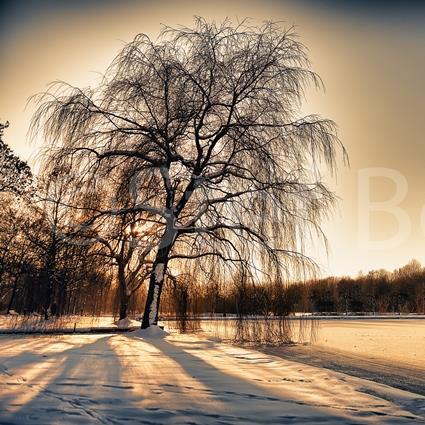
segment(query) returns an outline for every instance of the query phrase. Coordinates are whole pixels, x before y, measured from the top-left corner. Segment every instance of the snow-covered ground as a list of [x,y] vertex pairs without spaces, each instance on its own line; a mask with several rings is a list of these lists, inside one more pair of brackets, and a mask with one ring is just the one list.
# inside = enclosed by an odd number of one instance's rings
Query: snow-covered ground
[[425,320],[421,319],[399,320],[372,320],[340,320],[336,321],[328,320],[318,322],[313,345],[331,350],[340,350],[357,355],[367,356],[372,359],[380,359],[398,364],[403,364],[425,368]]
[[318,322],[315,331],[315,336],[310,344],[285,345],[277,347],[266,347],[262,348],[265,352],[320,367],[328,368],[359,377],[365,378],[420,394],[425,395],[425,320],[362,320],[357,321],[349,320],[326,320]]
[[173,335],[162,337],[161,332],[145,333],[139,331],[129,334],[101,335],[63,335],[59,336],[9,335],[0,336],[0,424],[7,424],[162,424],[242,424],[246,423],[305,424],[405,424],[422,423],[425,419],[425,397],[331,371],[279,358],[253,350],[186,335]]
[[[331,351],[339,351],[349,354],[364,356],[373,359],[383,360],[405,365],[424,368],[425,358],[425,319],[397,319],[397,320],[374,318],[356,320],[352,319],[344,320],[343,318],[335,320],[324,320],[287,321],[288,332],[291,340],[300,344],[306,344]],[[201,322],[201,329],[206,335],[216,338],[221,338],[225,340],[232,340],[236,334],[235,327],[236,321],[210,321],[206,320]],[[252,321],[256,326],[251,333],[253,337],[264,331],[264,321]],[[278,321],[269,320],[268,325],[272,330],[279,325]]]

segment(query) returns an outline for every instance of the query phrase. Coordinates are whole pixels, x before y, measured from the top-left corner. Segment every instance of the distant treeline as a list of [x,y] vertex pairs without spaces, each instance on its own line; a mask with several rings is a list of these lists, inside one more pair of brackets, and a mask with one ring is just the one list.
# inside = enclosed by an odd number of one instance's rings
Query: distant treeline
[[[270,284],[262,285],[241,281],[221,282],[215,281],[199,283],[194,276],[192,281],[182,282],[175,286],[170,280],[164,291],[164,299],[161,309],[162,316],[177,316],[182,318],[197,315],[220,314],[275,316],[286,316],[297,312],[346,314],[353,313],[425,313],[425,269],[417,260],[413,260],[405,266],[392,272],[377,270],[354,277],[330,277],[287,284]],[[96,264],[96,259],[79,252],[68,250],[63,253],[63,268],[56,276],[57,282],[53,315],[72,314],[106,314],[117,313],[118,305],[114,302],[116,289],[111,275],[102,263]],[[22,262],[13,266],[10,264],[0,284],[0,311],[5,312],[13,310],[22,314],[43,311],[45,296],[43,269],[37,267],[36,263]],[[146,296],[145,287],[136,292],[128,311],[133,315],[142,314],[135,308]],[[84,251],[84,247],[79,247],[78,251]]]
[[357,278],[343,277],[332,277],[291,285],[287,290],[288,298],[296,311],[332,313],[368,312],[375,313],[425,313],[425,270],[417,261],[413,260],[405,266],[392,272],[381,270],[372,271],[366,274],[360,274]]
[[354,277],[330,277],[289,284],[283,286],[275,284],[259,285],[244,283],[220,285],[210,285],[201,289],[192,284],[188,285],[188,290],[175,294],[173,299],[181,301],[174,303],[177,307],[176,311],[182,315],[213,313],[219,314],[258,315],[264,316],[281,315],[288,315],[296,312],[315,313],[335,313],[339,314],[360,313],[425,313],[425,269],[417,260],[413,260],[405,266],[392,272],[384,270],[376,270]]

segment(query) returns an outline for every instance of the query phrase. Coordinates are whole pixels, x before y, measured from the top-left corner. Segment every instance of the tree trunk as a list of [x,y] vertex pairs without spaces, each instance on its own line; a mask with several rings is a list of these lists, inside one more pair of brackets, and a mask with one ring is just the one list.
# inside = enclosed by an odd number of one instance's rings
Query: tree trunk
[[145,329],[152,325],[157,325],[158,321],[158,314],[162,289],[163,287],[165,274],[168,263],[168,258],[176,236],[176,231],[172,227],[167,229],[163,236],[155,259],[150,277],[149,287],[146,302],[141,328]]
[[46,290],[44,304],[44,319],[48,320],[53,299],[54,285],[54,280],[56,260],[56,241],[55,237],[54,237],[50,247],[46,254],[46,260],[44,269],[45,275],[45,280]]
[[53,285],[50,266],[49,268],[49,264],[45,269],[44,274],[45,285],[46,289],[44,303],[44,320],[48,320],[50,313],[50,308],[52,299]]
[[119,310],[119,320],[125,319],[127,317],[129,300],[129,296],[127,292],[127,287],[125,275],[125,271],[123,265],[119,264],[118,267],[119,292],[119,303],[120,301]]
[[16,276],[14,280],[14,285],[13,285],[11,297],[7,308],[7,314],[9,314],[11,309],[12,309],[15,297],[18,284],[18,279]]
[[50,283],[48,279],[47,280],[47,291],[45,300],[44,305],[44,320],[48,320],[49,318],[50,310],[51,296],[52,288]]
[[150,276],[149,288],[148,291],[145,308],[142,323],[142,329],[145,329],[152,325],[157,325],[158,321],[158,314],[161,294],[163,286],[164,280],[164,276],[166,265],[168,259],[161,256],[159,259],[158,257],[153,266],[153,270]]

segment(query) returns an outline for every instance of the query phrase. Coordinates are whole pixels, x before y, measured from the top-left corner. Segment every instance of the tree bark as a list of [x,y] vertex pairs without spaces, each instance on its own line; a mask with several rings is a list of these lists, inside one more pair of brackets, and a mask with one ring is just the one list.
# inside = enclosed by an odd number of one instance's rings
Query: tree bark
[[46,294],[44,302],[44,319],[47,320],[49,319],[50,309],[52,294],[52,283],[49,275],[49,272],[46,272]]
[[167,229],[163,236],[155,259],[150,277],[149,286],[142,323],[141,328],[145,329],[152,325],[157,325],[158,321],[158,315],[162,290],[163,287],[165,274],[168,263],[169,255],[175,239],[176,233],[174,230]]
[[48,320],[50,312],[52,302],[54,286],[54,279],[56,256],[56,247],[53,241],[52,245],[48,251],[45,265],[44,269],[45,277],[44,275],[46,290],[44,304],[44,319]]
[[149,288],[148,291],[145,308],[142,323],[142,329],[145,329],[152,325],[157,325],[158,321],[158,315],[160,300],[161,295],[164,281],[164,275],[166,268],[168,260],[168,256],[164,256],[160,255],[162,256],[158,256],[153,266],[153,270],[150,276]]
[[14,301],[17,288],[18,284],[18,277],[15,277],[14,281],[14,285],[13,285],[11,297],[7,308],[7,314],[9,314],[13,306]]
[[119,320],[126,319],[128,312],[129,296],[127,292],[127,286],[124,267],[121,263],[118,266],[119,295],[119,299],[120,303],[119,310]]

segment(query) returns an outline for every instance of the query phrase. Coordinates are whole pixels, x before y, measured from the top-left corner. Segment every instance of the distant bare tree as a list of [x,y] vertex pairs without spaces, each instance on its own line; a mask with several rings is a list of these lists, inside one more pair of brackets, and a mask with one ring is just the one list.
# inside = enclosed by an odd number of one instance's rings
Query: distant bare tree
[[13,303],[17,296],[19,280],[21,277],[24,265],[32,255],[28,241],[22,237],[22,229],[25,219],[24,219],[27,209],[22,199],[16,197],[11,194],[3,194],[1,201],[2,205],[0,216],[0,300],[4,300],[7,306],[6,311],[8,314],[12,308]]
[[[77,242],[82,239],[84,244],[90,244],[90,254],[98,256],[108,258],[115,271],[118,284],[119,304],[119,320],[127,317],[130,299],[137,290],[144,284],[150,273],[150,262],[149,255],[157,244],[157,236],[148,225],[142,226],[141,222],[146,223],[146,216],[142,222],[141,213],[131,212],[132,203],[128,193],[122,193],[119,186],[114,198],[117,207],[130,209],[127,213],[99,215],[100,206],[92,201],[84,206],[84,226],[78,228],[72,239]],[[97,197],[109,197],[103,190]]]
[[[244,269],[245,275],[268,277],[275,282],[287,271],[313,264],[304,251],[304,241],[315,231],[321,236],[320,221],[334,201],[334,196],[322,182],[321,171],[326,168],[334,171],[336,150],[340,145],[333,122],[315,115],[301,117],[298,112],[307,85],[321,86],[321,80],[310,69],[305,49],[291,30],[285,32],[277,23],[267,22],[257,28],[244,22],[234,26],[228,19],[219,25],[197,18],[193,27],[165,28],[156,43],[142,33],[125,46],[108,69],[102,84],[95,89],[79,89],[57,82],[41,99],[33,121],[33,131],[44,128],[44,136],[57,150],[54,158],[70,157],[87,182],[102,182],[96,172],[106,163],[110,167],[130,166],[150,184],[147,196],[145,187],[138,188],[138,202],[131,208],[131,212],[143,212],[156,218],[161,237],[157,246],[152,252],[152,267],[142,328],[157,323],[160,298],[169,262],[175,261],[182,266],[182,261],[204,261],[205,268],[213,261]],[[114,214],[127,214],[129,209],[117,209]],[[112,210],[104,210],[98,214],[110,214]]]
[[69,180],[69,174],[73,175],[72,184],[79,188],[65,206],[75,211],[74,229],[65,235],[70,243],[86,245],[90,248],[90,255],[104,258],[112,266],[118,285],[119,319],[126,319],[131,298],[146,281],[150,274],[151,254],[156,247],[160,238],[161,224],[151,213],[136,208],[139,197],[137,191],[152,200],[157,194],[157,181],[152,182],[149,174],[142,179],[129,159],[119,166],[112,162],[104,161],[96,165],[95,172],[83,172],[79,177],[72,157],[55,154],[50,148],[43,155],[45,169],[64,170],[63,177]]
[[[130,299],[133,294],[140,288],[148,276],[146,256],[150,251],[150,246],[143,248],[141,244],[142,237],[137,230],[136,223],[129,218],[128,215],[121,215],[111,216],[109,222],[102,222],[95,234],[90,230],[90,236],[93,246],[91,253],[100,256],[108,257],[116,270],[116,275],[118,283],[119,305],[119,320],[127,318]],[[78,237],[86,237],[84,233],[79,232]]]
[[40,258],[42,262],[41,279],[44,289],[44,302],[43,311],[46,321],[50,314],[56,314],[57,306],[57,295],[61,281],[61,277],[59,271],[59,265],[67,244],[64,236],[68,230],[72,219],[71,217],[72,211],[66,205],[69,198],[69,181],[65,180],[56,170],[40,174],[38,182],[38,191],[35,197],[33,205],[31,226],[24,230],[28,239],[37,247],[40,253]]

